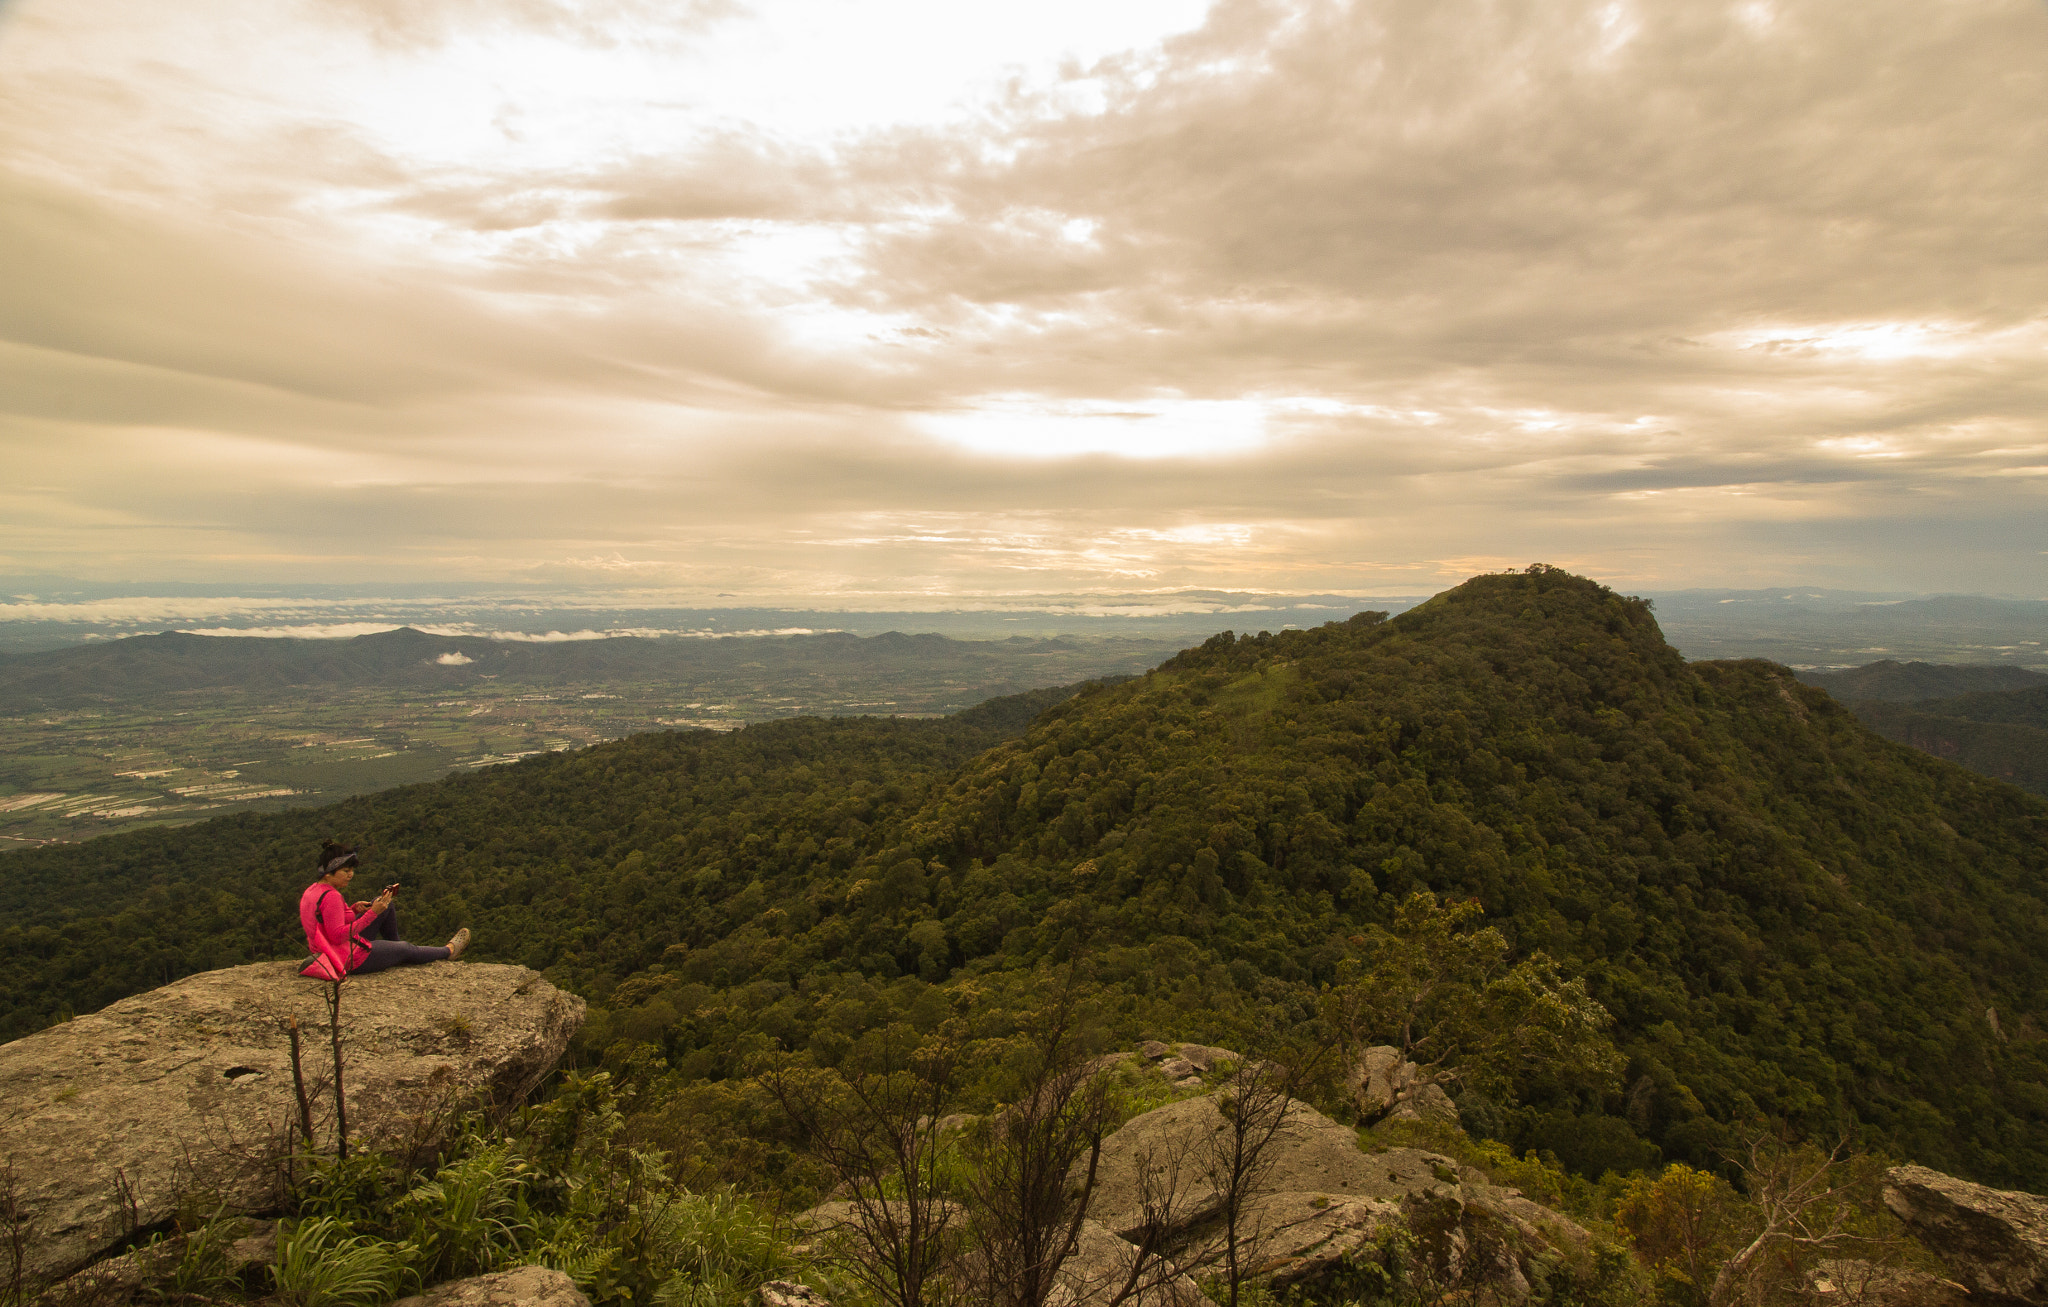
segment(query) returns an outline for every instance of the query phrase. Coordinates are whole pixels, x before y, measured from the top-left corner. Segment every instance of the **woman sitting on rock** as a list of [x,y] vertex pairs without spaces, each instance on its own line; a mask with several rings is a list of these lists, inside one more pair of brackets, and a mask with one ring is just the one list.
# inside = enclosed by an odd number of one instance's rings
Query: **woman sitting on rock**
[[302,894],[299,913],[313,959],[299,972],[302,976],[340,982],[348,976],[460,957],[471,935],[465,926],[444,946],[420,946],[400,940],[393,897],[396,886],[388,888],[373,901],[346,902],[342,893],[356,876],[359,858],[355,848],[329,841],[322,845],[318,877]]

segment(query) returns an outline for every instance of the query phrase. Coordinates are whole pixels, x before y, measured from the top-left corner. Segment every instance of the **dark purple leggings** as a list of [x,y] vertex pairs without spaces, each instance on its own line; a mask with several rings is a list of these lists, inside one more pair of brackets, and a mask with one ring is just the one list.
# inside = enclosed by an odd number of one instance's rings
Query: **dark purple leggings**
[[420,946],[403,941],[399,934],[395,904],[392,904],[370,922],[358,929],[357,934],[372,944],[370,954],[351,974],[368,974],[400,966],[422,964],[451,958],[451,952],[446,946]]

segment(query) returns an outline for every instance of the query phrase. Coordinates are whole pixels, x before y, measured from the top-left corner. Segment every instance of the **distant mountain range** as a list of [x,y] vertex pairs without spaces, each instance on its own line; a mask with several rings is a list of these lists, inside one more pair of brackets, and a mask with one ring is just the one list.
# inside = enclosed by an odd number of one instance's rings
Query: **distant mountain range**
[[2048,668],[2048,602],[1963,595],[1895,598],[1835,591],[1788,589],[1751,591],[1690,591],[1654,596],[1655,610],[1666,637],[1690,659],[1762,657],[1796,667],[1841,668],[1885,658]]
[[494,680],[544,686],[671,678],[699,680],[733,675],[786,684],[888,672],[949,673],[1014,691],[1089,673],[1069,665],[1076,654],[1127,654],[1133,672],[1173,652],[1179,645],[1146,640],[1085,641],[1015,637],[1002,641],[961,641],[938,635],[824,633],[793,636],[684,640],[631,637],[543,642],[437,635],[407,628],[346,639],[305,639],[199,635],[171,632],[0,657],[0,715],[79,708],[136,706],[195,691],[230,689],[261,695],[299,690],[384,688],[440,693]]
[[1228,626],[1280,630],[1340,619],[1362,609],[1400,611],[1422,598],[1202,590],[1117,594],[1009,596],[991,600],[966,597],[900,608],[859,608],[807,598],[790,607],[731,606],[733,595],[679,601],[657,594],[586,591],[538,592],[528,587],[469,584],[406,585],[100,584],[53,577],[0,577],[0,651],[26,652],[173,630],[206,634],[338,638],[404,626],[452,635],[517,638],[620,635],[694,637],[839,631],[871,636],[893,631],[947,635],[960,640],[1000,640],[1016,635],[1157,639],[1182,646]]
[[[1308,628],[1364,610],[1404,612],[1424,595],[1348,595],[1190,589],[1118,594],[1052,594],[947,600],[900,611],[836,607],[814,596],[784,608],[702,606],[741,602],[733,596],[696,597],[683,605],[654,593],[577,590],[545,594],[529,586],[450,582],[366,585],[99,583],[49,576],[0,576],[0,650],[25,653],[172,629],[201,633],[334,638],[402,626],[474,637],[544,637],[552,633],[682,636],[843,631],[870,636],[892,631],[942,634],[963,640],[1066,636],[1146,639],[1185,647],[1227,627],[1244,631]],[[1667,639],[1690,659],[1765,657],[1796,667],[1850,667],[1882,658],[2048,667],[2048,601],[2017,597],[1908,594],[1787,586],[1758,589],[1696,589],[1648,592]]]
[[1936,664],[1883,660],[1855,668],[1839,670],[1810,670],[1799,673],[1802,681],[1825,689],[1844,702],[1874,700],[1893,702],[1945,699],[1963,695],[1998,694],[2048,685],[2048,674],[2020,667],[1974,664]]

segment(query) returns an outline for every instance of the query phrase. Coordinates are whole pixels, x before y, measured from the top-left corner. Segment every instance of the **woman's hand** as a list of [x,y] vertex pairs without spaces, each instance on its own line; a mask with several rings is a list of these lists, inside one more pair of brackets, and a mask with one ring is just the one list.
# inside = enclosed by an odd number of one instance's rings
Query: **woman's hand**
[[360,914],[370,911],[372,904],[368,901],[355,901],[351,906],[356,913]]

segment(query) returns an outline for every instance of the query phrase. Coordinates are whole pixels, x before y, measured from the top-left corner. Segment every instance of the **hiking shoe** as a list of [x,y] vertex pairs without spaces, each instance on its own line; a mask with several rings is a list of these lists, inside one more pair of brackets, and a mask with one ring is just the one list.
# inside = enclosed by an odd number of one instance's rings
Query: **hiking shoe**
[[450,961],[459,958],[466,948],[471,938],[471,931],[466,927],[462,927],[448,942],[447,947],[450,953]]

